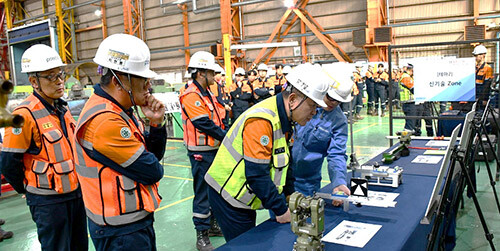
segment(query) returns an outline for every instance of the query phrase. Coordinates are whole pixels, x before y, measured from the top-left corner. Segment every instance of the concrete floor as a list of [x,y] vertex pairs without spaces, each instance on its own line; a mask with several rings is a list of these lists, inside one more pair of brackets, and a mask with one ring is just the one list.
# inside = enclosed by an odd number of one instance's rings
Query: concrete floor
[[[165,169],[165,175],[160,184],[160,192],[163,197],[160,207],[155,214],[155,226],[158,250],[195,250],[195,232],[191,218],[191,211],[193,195],[191,170],[182,141],[170,140],[167,145],[167,150],[163,161]],[[0,200],[0,218],[8,220],[2,228],[14,232],[14,238],[0,242],[0,250],[40,250],[40,245],[37,239],[36,229],[24,200],[20,195],[15,195]],[[364,120],[357,122],[353,128],[355,144],[354,148],[361,164],[385,149],[389,144],[385,137],[388,133],[389,117],[384,118],[367,116]],[[473,204],[471,199],[465,198],[465,210],[459,210],[457,230],[457,243],[456,250],[490,250]],[[481,172],[478,175],[478,196],[490,230],[495,236],[494,240],[496,247],[500,248],[500,218],[494,202],[493,194],[485,168],[481,168]],[[223,237],[211,237],[212,243],[217,247],[225,243]],[[258,224],[269,217],[267,211],[261,210],[258,214]],[[401,130],[404,124],[403,120],[396,120],[395,125],[395,130]],[[328,180],[325,164],[323,170],[323,180]],[[90,239],[90,250],[95,250]],[[500,187],[497,183],[497,191]]]

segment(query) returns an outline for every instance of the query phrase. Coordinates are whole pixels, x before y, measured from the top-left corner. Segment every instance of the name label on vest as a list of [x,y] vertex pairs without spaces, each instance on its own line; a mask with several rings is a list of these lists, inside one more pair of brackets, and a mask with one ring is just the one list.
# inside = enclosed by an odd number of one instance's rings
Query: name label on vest
[[285,148],[284,147],[280,147],[280,148],[275,149],[275,154],[280,154],[285,152]]

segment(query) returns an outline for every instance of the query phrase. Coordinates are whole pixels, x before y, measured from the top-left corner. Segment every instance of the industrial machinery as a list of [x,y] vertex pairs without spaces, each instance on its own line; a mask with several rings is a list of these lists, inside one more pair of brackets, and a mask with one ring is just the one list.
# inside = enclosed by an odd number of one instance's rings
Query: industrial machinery
[[7,107],[8,99],[9,94],[13,91],[14,87],[13,83],[10,81],[6,80],[5,79],[0,86],[0,127],[14,127],[18,128],[23,126],[24,122],[24,118],[22,116],[18,115],[13,115],[8,112],[6,108]]
[[399,138],[400,142],[399,146],[387,152],[383,152],[383,163],[388,164],[390,164],[401,157],[404,157],[409,155],[409,150],[408,146],[410,145],[411,139],[412,131],[404,130],[406,131],[397,132],[396,134]]
[[324,250],[324,245],[321,241],[324,229],[324,210],[325,204],[323,199],[316,196],[312,197],[308,196],[306,197],[302,194],[298,192],[294,192],[290,197],[289,206],[291,213],[291,230],[298,236],[293,249],[297,251],[309,251]]

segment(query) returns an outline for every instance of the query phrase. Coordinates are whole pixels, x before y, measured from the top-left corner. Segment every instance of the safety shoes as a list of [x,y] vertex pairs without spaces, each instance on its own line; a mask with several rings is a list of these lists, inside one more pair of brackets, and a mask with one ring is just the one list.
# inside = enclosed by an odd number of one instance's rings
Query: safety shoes
[[220,227],[219,226],[215,218],[216,217],[212,217],[211,221],[210,223],[211,227],[208,234],[210,237],[222,237],[223,235],[223,234]]
[[364,117],[363,117],[358,113],[357,112],[354,116],[355,119],[359,121],[360,120],[364,119]]
[[210,251],[214,250],[214,248],[211,243],[209,237],[209,230],[197,230],[197,237],[196,248],[201,251]]
[[[0,241],[1,243],[4,239],[8,239],[13,237],[13,232],[9,231],[4,231],[1,227],[0,229]],[[4,220],[3,222],[5,222]]]

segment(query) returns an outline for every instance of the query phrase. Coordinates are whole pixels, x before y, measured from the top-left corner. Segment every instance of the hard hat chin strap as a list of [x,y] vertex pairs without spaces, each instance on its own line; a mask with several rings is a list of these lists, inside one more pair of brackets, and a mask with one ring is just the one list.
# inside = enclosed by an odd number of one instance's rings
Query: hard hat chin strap
[[43,98],[50,98],[42,89],[39,79],[38,73],[35,73],[36,79],[36,83],[37,81],[38,86],[37,90],[46,97]]
[[[304,96],[297,106],[295,108],[291,108],[290,102],[288,102],[288,106],[290,113],[290,120],[292,124],[292,126],[295,130],[295,124],[296,126],[297,122],[293,120],[293,111],[302,105],[302,104],[307,98],[308,97],[304,95]],[[290,96],[293,92],[293,86],[291,86],[290,92]]]
[[109,69],[113,75],[117,80],[123,90],[124,89],[129,95],[129,97],[135,112],[141,123],[145,126],[145,122],[141,117],[138,112],[138,109],[133,96],[132,89],[132,85],[131,78],[129,73],[127,73],[128,80],[131,86],[130,90],[127,90],[121,81],[119,77],[115,74],[114,70],[110,69]]

